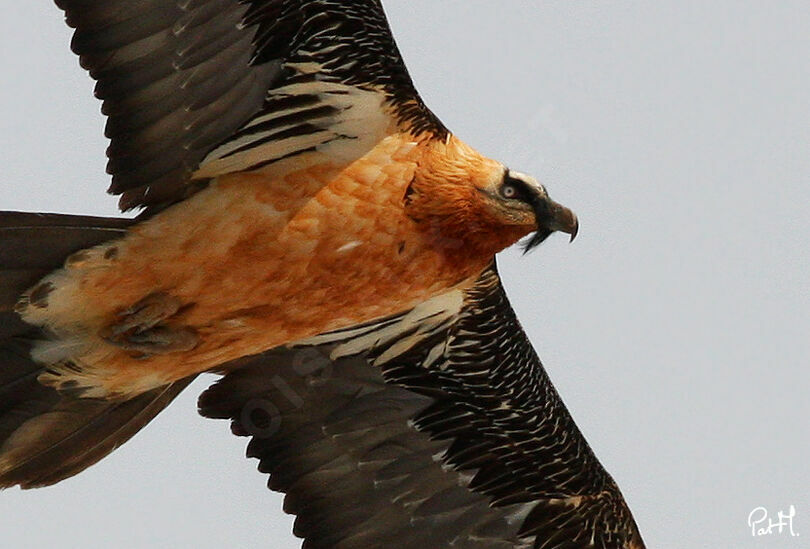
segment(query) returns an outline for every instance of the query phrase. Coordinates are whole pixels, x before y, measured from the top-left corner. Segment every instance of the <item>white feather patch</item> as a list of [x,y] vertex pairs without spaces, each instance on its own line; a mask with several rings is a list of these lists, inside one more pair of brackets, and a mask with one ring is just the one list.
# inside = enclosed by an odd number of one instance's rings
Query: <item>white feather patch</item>
[[[426,301],[400,316],[383,320],[378,323],[331,332],[296,342],[293,346],[305,346],[338,343],[329,356],[334,360],[363,353],[372,349],[385,347],[385,349],[376,359],[373,364],[379,366],[397,357],[418,345],[440,330],[444,329],[458,317],[464,303],[464,290],[455,289]],[[434,362],[444,351],[444,344],[432,349],[428,356],[428,363]]]
[[[385,137],[392,122],[385,109],[386,96],[383,92],[371,91],[339,83],[315,79],[314,81],[294,83],[271,90],[268,98],[316,97],[318,102],[264,113],[246,123],[238,138],[225,142],[207,155],[194,176],[200,178],[209,178],[242,171],[269,171],[275,173],[278,168],[274,163],[298,154],[314,150],[324,155],[334,164],[348,164],[363,156]],[[306,125],[313,126],[317,131],[290,138],[273,139],[273,135],[285,130]],[[245,132],[253,128],[296,113],[303,114],[300,120],[273,126],[265,131]],[[322,66],[312,63],[286,65],[301,74],[318,74],[322,72]],[[308,158],[312,161],[324,161],[323,157],[305,155],[294,165],[298,169],[304,168]],[[321,107],[331,107],[332,115],[315,110]],[[306,111],[320,112],[307,118]]]

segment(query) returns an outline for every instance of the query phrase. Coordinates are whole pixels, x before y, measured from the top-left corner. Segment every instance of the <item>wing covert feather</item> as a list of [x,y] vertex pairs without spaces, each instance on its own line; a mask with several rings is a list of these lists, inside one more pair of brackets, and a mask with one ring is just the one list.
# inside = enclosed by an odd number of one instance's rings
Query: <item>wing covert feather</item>
[[[330,0],[57,0],[57,5],[65,11],[67,23],[75,29],[72,48],[96,82],[96,94],[108,119],[105,135],[110,138],[108,172],[113,176],[109,192],[121,195],[121,208],[147,207],[154,211],[184,198],[199,188],[191,180],[206,180],[225,173],[263,169],[286,159],[318,151],[317,160],[345,164],[368,152],[392,127],[444,136],[447,131],[422,103],[401,59],[380,3],[375,0],[344,2]],[[279,169],[288,171],[297,165],[290,162]]]

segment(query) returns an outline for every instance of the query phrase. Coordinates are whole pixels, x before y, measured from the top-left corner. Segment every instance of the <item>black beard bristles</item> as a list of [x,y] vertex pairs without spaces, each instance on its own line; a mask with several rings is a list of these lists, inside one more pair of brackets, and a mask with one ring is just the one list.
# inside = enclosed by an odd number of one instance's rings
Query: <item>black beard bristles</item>
[[540,229],[535,232],[526,240],[521,243],[522,250],[524,255],[527,254],[538,246],[548,238],[553,232],[546,229]]

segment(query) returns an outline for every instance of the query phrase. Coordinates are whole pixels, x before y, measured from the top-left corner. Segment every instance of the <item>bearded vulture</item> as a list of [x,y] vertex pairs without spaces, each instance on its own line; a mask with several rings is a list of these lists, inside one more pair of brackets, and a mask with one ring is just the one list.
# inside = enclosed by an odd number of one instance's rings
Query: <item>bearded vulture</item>
[[56,483],[97,462],[140,430],[201,372],[223,375],[199,400],[199,411],[207,417],[230,419],[234,434],[251,437],[247,452],[269,476],[269,488],[286,493],[285,511],[297,515],[294,532],[308,549],[439,548],[643,548],[641,537],[617,485],[596,459],[556,392],[508,304],[493,256],[529,234],[526,249],[534,248],[557,230],[576,236],[578,219],[536,180],[484,156],[452,134],[420,99],[401,59],[379,0],[56,0],[75,32],[71,46],[93,78],[107,118],[109,192],[120,196],[122,210],[141,209],[135,220],[8,212],[0,214],[0,486],[40,487]]

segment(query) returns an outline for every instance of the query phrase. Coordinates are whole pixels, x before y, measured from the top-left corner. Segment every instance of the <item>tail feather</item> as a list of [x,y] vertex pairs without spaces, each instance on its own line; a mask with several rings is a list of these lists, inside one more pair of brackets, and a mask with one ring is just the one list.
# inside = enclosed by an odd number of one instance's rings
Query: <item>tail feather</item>
[[52,398],[57,393],[38,384],[29,394],[30,398],[5,414],[0,420],[0,424],[8,421],[9,425],[0,425],[4,435],[8,430],[13,429],[0,450],[0,487],[19,486],[29,488],[51,485],[76,474],[99,461],[133,436],[167,406],[188,384],[187,380],[145,393],[128,401],[118,402],[90,399]]
[[123,235],[131,220],[9,212],[0,212],[0,489],[16,485],[27,488],[49,485],[74,475],[100,460],[129,439],[166,407],[192,380],[188,379],[143,394],[126,401],[69,398],[37,382],[44,368],[30,358],[31,343],[45,336],[38,329],[23,322],[14,310],[18,297],[49,272],[61,266],[68,254],[100,244]]

